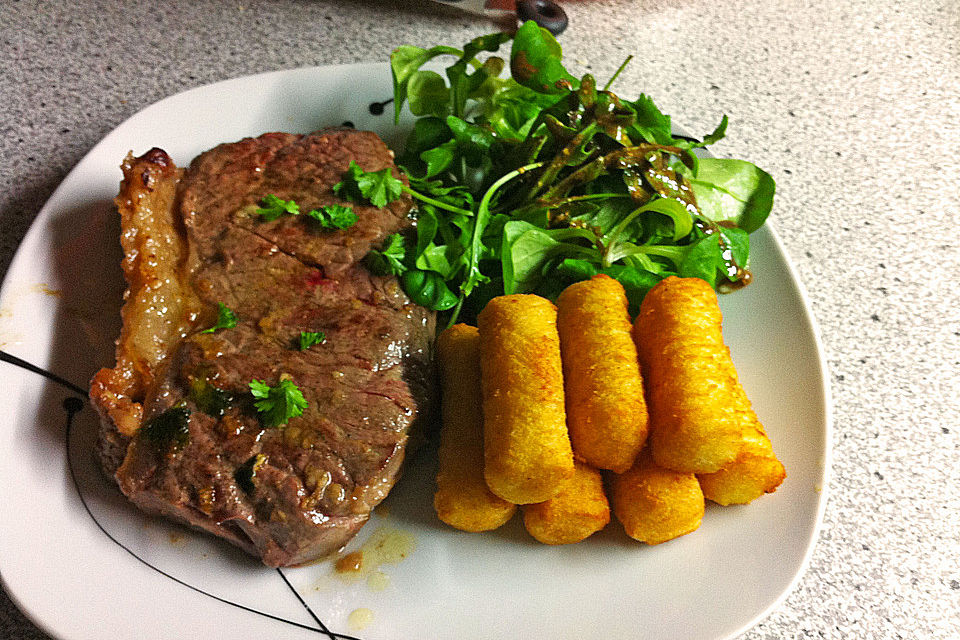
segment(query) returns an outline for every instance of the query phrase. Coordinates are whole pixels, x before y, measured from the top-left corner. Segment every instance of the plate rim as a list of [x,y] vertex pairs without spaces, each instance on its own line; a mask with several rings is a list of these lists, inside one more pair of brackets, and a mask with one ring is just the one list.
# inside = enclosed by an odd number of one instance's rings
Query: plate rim
[[[831,463],[833,451],[833,403],[829,375],[829,367],[819,325],[815,316],[809,295],[777,231],[775,221],[768,219],[760,231],[768,234],[789,275],[789,284],[798,298],[803,312],[803,321],[808,325],[815,348],[819,378],[818,394],[823,398],[822,433],[824,446],[817,461],[819,468],[819,493],[815,520],[800,563],[792,578],[777,596],[762,610],[737,629],[725,635],[717,636],[717,640],[729,640],[742,634],[766,618],[792,594],[808,571],[822,532],[832,475]],[[38,212],[14,253],[0,284],[0,308],[4,305],[14,285],[13,276],[23,270],[22,262],[29,258],[25,248],[37,242],[43,230],[43,222],[48,221],[63,194],[73,188],[79,177],[79,170],[89,158],[111,143],[127,125],[149,109],[161,108],[164,103],[185,98],[192,93],[203,93],[254,79],[273,79],[304,74],[366,69],[381,72],[390,66],[385,62],[358,62],[338,64],[305,66],[242,75],[188,88],[165,97],[142,107],[116,125],[81,157],[66,174]],[[52,637],[73,640],[67,636],[59,636],[40,612],[34,611],[0,568],[0,584],[11,601],[33,624]],[[16,351],[3,344],[2,349],[13,355]]]
[[796,591],[799,584],[808,571],[822,532],[826,509],[829,498],[832,475],[833,427],[833,408],[832,395],[829,377],[829,367],[819,326],[807,291],[794,264],[785,248],[772,220],[768,218],[758,231],[767,230],[790,275],[790,281],[800,299],[805,321],[809,324],[817,355],[817,364],[820,371],[820,392],[823,398],[824,409],[823,418],[823,432],[824,444],[823,451],[818,461],[820,471],[819,484],[819,494],[816,518],[803,557],[795,574],[783,590],[770,604],[751,620],[736,631],[719,640],[732,640],[753,628],[765,619],[791,595]]

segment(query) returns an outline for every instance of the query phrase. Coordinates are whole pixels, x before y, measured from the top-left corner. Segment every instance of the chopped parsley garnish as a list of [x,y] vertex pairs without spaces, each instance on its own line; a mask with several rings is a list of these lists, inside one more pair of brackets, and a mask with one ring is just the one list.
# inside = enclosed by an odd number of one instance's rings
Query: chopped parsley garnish
[[299,347],[300,351],[306,351],[312,346],[324,342],[326,337],[324,332],[309,332],[301,331],[299,337]]
[[164,453],[179,451],[189,443],[189,418],[191,414],[190,410],[180,404],[167,410],[144,423],[137,434]]
[[234,478],[238,485],[245,493],[250,494],[255,491],[255,486],[253,480],[259,470],[266,461],[267,457],[263,454],[257,454],[250,458],[235,470]]
[[308,404],[299,388],[290,379],[281,379],[277,385],[271,386],[260,380],[253,380],[249,385],[251,393],[256,400],[255,407],[261,413],[264,423],[269,427],[277,427],[287,424],[290,418],[301,416]]
[[196,405],[199,410],[213,417],[222,417],[234,399],[231,394],[215,386],[205,377],[192,377],[189,382],[189,397]]
[[[336,204],[332,205],[323,205],[304,214],[325,229],[347,229],[357,222],[358,217],[350,207]],[[259,208],[254,211],[265,221],[273,221],[285,215],[300,215],[300,205],[293,200],[284,200],[273,194],[269,194],[262,199]]]
[[369,201],[373,206],[381,208],[390,202],[399,199],[404,189],[404,183],[393,175],[390,168],[372,172],[365,172],[355,161],[351,161],[350,165],[341,182],[334,185],[333,189],[336,194],[343,198],[353,202]]
[[317,209],[309,211],[306,215],[317,222],[322,227],[326,229],[345,229],[354,225],[357,221],[358,217],[351,207],[335,204],[331,205],[322,206]]
[[238,320],[237,315],[224,304],[218,302],[218,317],[214,325],[200,332],[203,333],[213,333],[219,329],[228,329],[236,327]]
[[273,194],[269,194],[260,201],[260,206],[255,213],[259,215],[264,221],[272,221],[284,215],[297,215],[300,213],[299,206],[294,200],[284,200]]
[[391,234],[382,250],[371,250],[366,259],[368,267],[375,273],[379,275],[402,275],[407,269],[403,262],[406,255],[406,249],[403,237],[399,234]]

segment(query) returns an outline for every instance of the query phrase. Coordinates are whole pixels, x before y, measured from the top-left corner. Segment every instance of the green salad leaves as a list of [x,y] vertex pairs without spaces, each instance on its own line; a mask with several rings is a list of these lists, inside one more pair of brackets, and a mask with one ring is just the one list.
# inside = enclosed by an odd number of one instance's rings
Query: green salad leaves
[[[670,119],[644,94],[632,102],[598,86],[590,74],[576,80],[563,66],[561,47],[549,32],[528,21],[512,36],[501,32],[476,38],[462,48],[399,46],[391,57],[397,120],[405,105],[417,117],[398,162],[410,185],[386,171],[368,172],[353,164],[335,190],[344,199],[382,206],[406,193],[416,199],[416,231],[390,237],[367,257],[368,266],[377,273],[396,275],[412,301],[447,314],[448,323],[472,318],[490,298],[501,294],[533,292],[554,299],[566,285],[603,272],[623,283],[634,311],[647,290],[669,275],[700,277],[722,291],[749,283],[749,233],[761,226],[771,210],[775,185],[771,176],[747,161],[697,157],[695,151],[725,137],[727,117],[701,141],[674,135]],[[440,56],[453,58],[443,75],[423,65]],[[510,42],[509,60],[485,53],[494,54]]]

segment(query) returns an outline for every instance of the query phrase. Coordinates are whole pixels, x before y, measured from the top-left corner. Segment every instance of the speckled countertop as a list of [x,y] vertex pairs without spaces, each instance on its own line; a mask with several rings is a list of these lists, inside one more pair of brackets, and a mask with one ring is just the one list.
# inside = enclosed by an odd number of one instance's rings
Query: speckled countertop
[[[960,638],[960,342],[960,156],[960,4],[952,0],[736,0],[724,3],[695,0],[566,1],[572,27],[560,38],[571,67],[607,78],[629,52],[637,56],[618,83],[652,95],[662,109],[693,131],[709,131],[723,112],[731,116],[730,137],[713,148],[718,155],[748,158],[771,171],[779,184],[774,222],[809,294],[826,349],[834,402],[833,462],[825,522],[808,571],[788,598],[743,638]],[[0,275],[4,274],[20,240],[55,187],[94,144],[127,117],[165,96],[210,82],[256,72],[321,64],[385,59],[398,43],[457,43],[493,29],[488,21],[426,3],[310,0],[171,0],[155,3],[82,0],[55,2],[2,0],[0,8]],[[13,640],[44,638],[0,593],[0,637]]]

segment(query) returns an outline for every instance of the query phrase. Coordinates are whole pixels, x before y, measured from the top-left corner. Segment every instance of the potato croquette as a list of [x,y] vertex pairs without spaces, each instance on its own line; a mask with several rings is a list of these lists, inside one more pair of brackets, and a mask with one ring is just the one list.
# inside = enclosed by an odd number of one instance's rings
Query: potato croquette
[[742,388],[721,332],[721,314],[714,290],[702,279],[669,277],[656,285],[644,298],[633,331],[647,387],[648,408],[650,415],[650,446],[654,460],[661,466],[678,471],[701,473],[713,473],[732,463],[743,448],[746,436],[758,427],[759,423]]
[[636,347],[632,338],[627,298],[621,283],[605,275],[598,275],[589,280],[568,286],[558,298],[558,329],[560,337],[566,400],[567,423],[575,456],[598,468],[622,472],[629,469],[646,440],[648,417]]
[[484,427],[485,480],[494,494],[512,503],[523,504],[542,502],[553,497],[574,473],[573,456],[566,423],[559,339],[556,326],[556,308],[549,300],[533,295],[515,294],[492,299],[478,316],[480,337]]
[[480,384],[480,340],[478,329],[459,323],[447,329],[438,338],[437,351],[442,383],[442,425],[439,450],[439,466],[434,506],[440,520],[460,530],[476,532],[498,528],[512,517],[517,507],[493,494],[486,485],[483,473],[483,433],[482,404],[478,391]]
[[784,466],[775,456],[769,439],[762,430],[755,430],[746,436],[744,448],[734,462],[717,472],[697,476],[706,498],[721,505],[746,504],[766,493],[771,493],[782,483],[786,476]]
[[600,472],[584,463],[576,461],[574,476],[565,483],[560,492],[554,497],[541,503],[527,505],[523,506],[524,522],[527,531],[537,540],[546,544],[556,545],[576,543],[603,529],[610,520],[610,510],[603,486],[603,480]]
[[695,474],[674,471],[658,466],[645,449],[633,467],[623,474],[613,476],[611,483],[611,501],[614,513],[630,537],[650,545],[659,544],[694,531],[700,526],[705,510],[704,498]]

